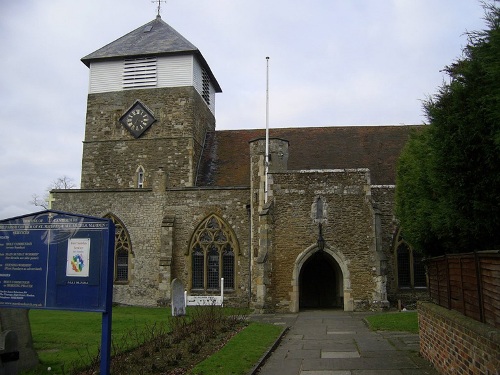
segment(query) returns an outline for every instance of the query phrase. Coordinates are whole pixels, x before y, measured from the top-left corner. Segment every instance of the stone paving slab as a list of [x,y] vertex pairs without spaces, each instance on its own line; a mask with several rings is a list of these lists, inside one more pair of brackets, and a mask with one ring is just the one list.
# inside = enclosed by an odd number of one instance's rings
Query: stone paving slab
[[396,351],[395,347],[389,342],[385,339],[381,337],[371,337],[367,338],[360,335],[361,336],[355,339],[357,345],[360,352],[369,351]]
[[359,358],[360,356],[359,352],[357,351],[330,351],[322,350],[321,353],[321,358],[334,358],[338,359],[343,358]]
[[303,343],[303,349],[311,349],[335,351],[352,351],[357,350],[357,346],[354,340],[344,340],[340,342],[329,340],[305,340]]
[[349,372],[353,375],[402,375],[402,372],[399,370],[356,370]]
[[309,371],[305,370],[307,371],[302,371],[301,370],[300,375],[351,375],[351,371],[339,370],[333,370],[313,371]]
[[289,359],[285,360],[274,361],[268,364],[257,373],[260,375],[290,375],[297,374],[297,375],[301,373],[301,369],[302,361],[299,359]]
[[289,350],[287,354],[286,358],[297,359],[319,359],[321,354],[322,353],[318,350],[306,350],[303,349],[299,350]]
[[427,361],[418,355],[419,347],[418,335],[410,334],[403,332],[374,332],[370,331],[363,319],[367,314],[359,313],[351,313],[335,310],[319,310],[302,312],[298,314],[272,315],[255,315],[251,319],[279,325],[283,324],[289,327],[289,330],[273,353],[256,373],[262,375],[434,375],[438,374]]
[[417,367],[409,358],[394,358],[393,360],[389,361],[383,358],[368,358],[360,357],[358,358],[346,358],[324,359],[318,360],[304,359],[302,362],[302,369],[305,370],[395,370],[417,368]]

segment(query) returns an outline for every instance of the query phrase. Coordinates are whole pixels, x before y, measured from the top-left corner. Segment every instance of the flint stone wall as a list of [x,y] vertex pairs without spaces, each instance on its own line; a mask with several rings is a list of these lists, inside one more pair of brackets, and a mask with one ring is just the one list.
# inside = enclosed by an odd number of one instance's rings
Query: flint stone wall
[[[176,277],[189,288],[190,282],[188,247],[194,231],[199,223],[210,214],[214,213],[221,217],[231,227],[239,241],[238,245],[239,251],[236,255],[235,290],[225,290],[225,296],[228,304],[248,304],[248,216],[246,206],[248,202],[248,189],[198,189],[194,188],[154,192],[150,189],[108,190],[61,190],[53,191],[53,209],[69,212],[101,217],[110,213],[116,216],[124,225],[129,232],[132,248],[129,265],[130,282],[126,285],[114,284],[114,303],[148,306],[166,305],[170,300],[170,283]],[[162,239],[162,224],[165,218],[172,221],[171,244]],[[166,260],[164,254],[170,250],[170,259]]]

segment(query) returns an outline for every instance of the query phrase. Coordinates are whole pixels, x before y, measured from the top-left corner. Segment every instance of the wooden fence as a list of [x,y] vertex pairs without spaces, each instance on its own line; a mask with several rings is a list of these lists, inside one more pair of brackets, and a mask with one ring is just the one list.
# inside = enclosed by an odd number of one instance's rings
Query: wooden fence
[[447,255],[430,259],[427,262],[428,286],[431,300],[440,306],[458,311],[468,317],[491,325],[500,328],[500,251],[485,251],[475,253]]

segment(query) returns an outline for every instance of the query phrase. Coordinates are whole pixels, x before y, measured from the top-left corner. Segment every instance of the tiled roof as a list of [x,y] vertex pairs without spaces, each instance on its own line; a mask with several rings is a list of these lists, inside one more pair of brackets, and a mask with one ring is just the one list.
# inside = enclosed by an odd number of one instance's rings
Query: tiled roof
[[92,61],[99,61],[113,59],[120,59],[132,57],[149,56],[157,56],[177,54],[192,54],[198,57],[200,63],[211,76],[217,92],[221,92],[221,88],[213,75],[207,63],[201,53],[196,47],[173,28],[162,20],[159,15],[155,19],[86,56],[80,60],[89,67]]
[[[371,184],[376,185],[391,185],[395,183],[396,163],[402,149],[409,136],[411,129],[417,129],[422,126],[354,126],[303,128],[284,128],[270,129],[270,137],[284,139],[289,141],[288,170],[353,168],[369,168],[371,173]],[[258,130],[234,130],[218,131],[207,134],[207,138],[197,181],[197,186],[249,186],[250,168],[249,141],[265,137],[265,129]]]

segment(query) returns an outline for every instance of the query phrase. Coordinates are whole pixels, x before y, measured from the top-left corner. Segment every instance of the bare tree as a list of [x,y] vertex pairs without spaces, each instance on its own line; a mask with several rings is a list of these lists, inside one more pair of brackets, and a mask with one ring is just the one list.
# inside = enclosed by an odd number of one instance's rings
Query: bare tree
[[35,206],[39,206],[45,209],[49,209],[49,205],[50,191],[56,189],[73,189],[78,187],[77,183],[70,177],[65,175],[58,178],[52,181],[52,182],[47,188],[47,190],[42,199],[42,197],[36,193],[32,193],[32,199],[28,202]]

